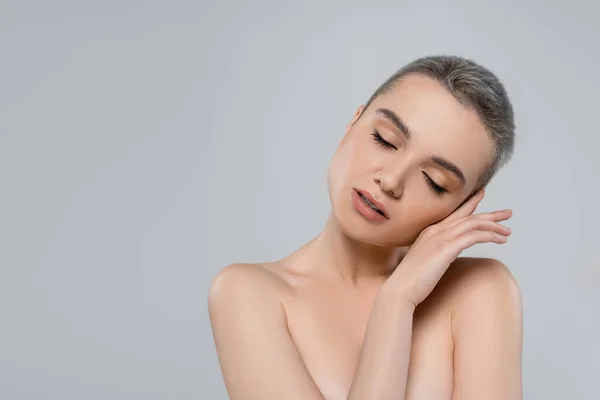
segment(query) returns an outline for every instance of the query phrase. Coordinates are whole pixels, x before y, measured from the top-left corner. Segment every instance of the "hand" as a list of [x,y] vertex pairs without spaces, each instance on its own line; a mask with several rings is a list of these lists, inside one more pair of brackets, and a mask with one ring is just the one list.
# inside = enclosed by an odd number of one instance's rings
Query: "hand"
[[473,215],[472,214],[484,196],[483,188],[470,199],[448,216],[439,222],[429,226],[422,231],[390,278],[401,285],[403,294],[415,307],[420,303],[430,294],[449,266],[459,255],[462,251],[478,243],[492,242],[500,244],[506,242],[507,236],[511,234],[511,230],[497,222],[509,219],[513,212],[509,209]]

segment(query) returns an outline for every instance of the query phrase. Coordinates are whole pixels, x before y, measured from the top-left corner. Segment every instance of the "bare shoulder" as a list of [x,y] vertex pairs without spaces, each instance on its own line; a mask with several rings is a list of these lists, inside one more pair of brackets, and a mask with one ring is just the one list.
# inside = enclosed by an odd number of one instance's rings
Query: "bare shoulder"
[[457,398],[522,399],[522,353],[523,327],[521,293],[517,281],[507,266],[499,260],[488,258],[476,258],[466,257],[455,260],[444,277],[448,283],[451,301],[450,323],[453,354],[454,395]]
[[210,287],[212,291],[218,290],[222,284],[228,285],[233,283],[238,284],[242,283],[255,284],[258,282],[263,283],[271,282],[272,283],[278,283],[277,275],[269,265],[268,263],[233,263],[235,264],[230,264],[219,270],[213,279]]
[[496,313],[496,315],[506,315],[506,319],[520,325],[522,310],[522,302],[519,284],[510,270],[503,262],[492,258],[460,257],[452,264],[443,278],[451,299],[452,327],[454,333],[463,326],[469,327],[481,320],[482,315],[489,313]]
[[270,263],[233,263],[226,266],[219,270],[212,280],[209,289],[209,299],[219,297],[224,294],[228,294],[233,291],[253,291],[258,290],[263,291],[276,292],[285,288],[285,282]]
[[287,398],[292,399],[313,399],[320,398],[319,390],[308,372],[288,330],[287,317],[281,296],[286,289],[286,282],[282,279],[283,273],[276,263],[262,264],[238,264],[227,265],[219,271],[211,282],[208,295],[208,305],[210,322],[219,361],[228,393],[231,399]]
[[458,301],[462,298],[471,296],[475,293],[491,290],[498,291],[504,291],[506,295],[519,295],[520,291],[518,283],[511,271],[504,263],[496,259],[490,258],[468,257],[459,257],[452,263],[443,279],[453,288],[455,298],[454,301]]
[[234,399],[264,399],[268,398],[305,399],[321,398],[319,390],[305,366],[303,360],[288,331],[286,312],[280,294],[286,288],[276,264],[230,264],[221,269],[212,280],[208,293],[208,305],[210,321],[218,357],[229,398]]
[[219,271],[212,280],[208,292],[208,303],[211,313],[232,303],[247,302],[252,303],[256,306],[275,306],[279,303],[283,295],[288,289],[286,282],[278,268],[278,263],[234,263],[226,266]]

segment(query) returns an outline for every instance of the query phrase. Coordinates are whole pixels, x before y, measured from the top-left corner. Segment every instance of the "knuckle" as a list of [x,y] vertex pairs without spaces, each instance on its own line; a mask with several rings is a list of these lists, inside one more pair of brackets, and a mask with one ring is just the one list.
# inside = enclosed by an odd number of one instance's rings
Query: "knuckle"
[[448,243],[441,246],[441,250],[440,250],[444,255],[449,256],[453,256],[456,251],[456,250],[455,246],[449,243]]
[[475,229],[479,229],[483,228],[490,227],[490,221],[483,217],[478,217],[480,218],[473,218],[470,223],[473,228]]
[[438,232],[439,234],[439,226],[437,225],[430,225],[423,230],[423,235],[427,237],[435,236]]
[[490,223],[490,222],[492,222],[485,219],[481,219],[481,218],[476,221],[476,225],[478,228],[482,228],[491,226]]
[[448,255],[454,253],[456,248],[456,243],[453,242],[455,241],[449,240],[441,240],[436,243],[436,248],[444,254]]

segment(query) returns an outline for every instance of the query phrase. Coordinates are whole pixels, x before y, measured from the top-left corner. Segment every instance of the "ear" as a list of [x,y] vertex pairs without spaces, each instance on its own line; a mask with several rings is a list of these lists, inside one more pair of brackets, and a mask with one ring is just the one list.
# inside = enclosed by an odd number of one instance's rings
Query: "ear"
[[361,105],[356,111],[351,122],[347,125],[345,130],[345,134],[349,134],[348,133],[362,114],[365,108],[364,105]]

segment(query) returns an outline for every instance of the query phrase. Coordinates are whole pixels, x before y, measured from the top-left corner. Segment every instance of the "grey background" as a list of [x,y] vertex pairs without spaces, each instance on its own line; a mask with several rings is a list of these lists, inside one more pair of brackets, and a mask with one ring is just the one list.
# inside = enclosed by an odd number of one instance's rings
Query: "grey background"
[[464,254],[497,257],[507,264],[519,282],[524,303],[523,393],[527,399],[598,399],[600,367],[600,257],[598,253],[598,109],[600,54],[597,4],[592,1],[332,2],[298,2],[64,1],[1,1],[0,13],[0,399],[226,399],[207,315],[206,299],[209,282],[221,267],[233,262],[267,261],[284,256],[319,233],[329,212],[325,170],[352,112],[397,68],[419,56],[440,53],[460,54],[486,65],[502,78],[515,106],[518,135],[515,157],[493,182],[479,210],[513,208],[513,236],[505,246],[479,245]]

